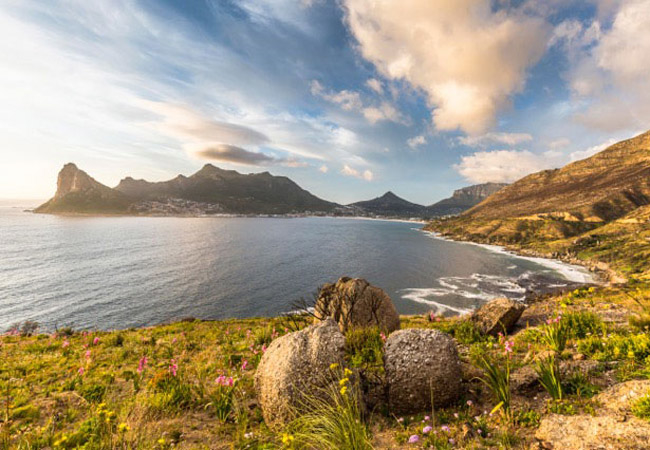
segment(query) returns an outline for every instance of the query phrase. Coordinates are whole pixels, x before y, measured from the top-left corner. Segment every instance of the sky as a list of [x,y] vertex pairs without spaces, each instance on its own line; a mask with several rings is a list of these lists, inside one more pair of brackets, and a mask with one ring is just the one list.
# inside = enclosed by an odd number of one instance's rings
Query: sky
[[194,172],[207,163],[245,173],[266,171],[287,176],[319,197],[343,203],[374,198],[389,190],[409,200],[426,205],[449,196],[454,189],[483,182],[512,182],[532,172],[557,167],[581,159],[650,128],[650,0],[106,0],[1,0],[0,11],[0,198],[45,199],[54,194],[58,170],[71,161],[102,183],[114,187],[124,176],[159,181]]

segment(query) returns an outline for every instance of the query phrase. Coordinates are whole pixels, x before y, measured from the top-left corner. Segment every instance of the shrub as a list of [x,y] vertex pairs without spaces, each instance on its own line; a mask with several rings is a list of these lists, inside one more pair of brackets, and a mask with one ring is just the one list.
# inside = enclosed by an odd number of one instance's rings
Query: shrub
[[562,390],[568,395],[575,395],[582,398],[591,398],[601,390],[598,387],[591,383],[587,375],[581,372],[575,372],[567,377],[562,383]]
[[466,345],[470,345],[474,343],[486,341],[487,337],[480,332],[474,323],[468,320],[461,320],[453,329],[453,335],[456,340],[461,343]]
[[642,419],[649,420],[650,422],[650,392],[640,398],[632,404],[631,409],[634,415]]
[[563,318],[571,336],[580,339],[585,337],[590,334],[596,334],[603,330],[604,325],[601,318],[595,313],[588,311],[567,313]]
[[644,333],[639,334],[627,335],[616,334],[606,337],[590,337],[580,341],[577,348],[580,352],[597,360],[605,361],[626,359],[630,360],[643,361],[650,356],[650,336]]
[[522,411],[517,414],[516,421],[520,426],[527,427],[537,428],[539,425],[541,417],[539,413],[533,410],[529,410],[527,411]]
[[541,358],[536,361],[535,370],[538,376],[540,383],[554,400],[561,400],[563,396],[562,386],[560,380],[559,371],[556,360],[554,355],[545,358]]
[[190,385],[184,382],[181,376],[166,372],[160,372],[152,379],[151,383],[154,393],[150,400],[153,409],[166,412],[174,412],[186,409],[193,404],[193,393]]
[[347,359],[351,367],[361,368],[366,369],[383,367],[383,341],[381,333],[377,327],[362,327],[349,329],[346,335],[346,345],[345,349]]
[[264,345],[269,345],[277,333],[274,328],[270,323],[256,332],[255,337],[255,345],[259,346]]

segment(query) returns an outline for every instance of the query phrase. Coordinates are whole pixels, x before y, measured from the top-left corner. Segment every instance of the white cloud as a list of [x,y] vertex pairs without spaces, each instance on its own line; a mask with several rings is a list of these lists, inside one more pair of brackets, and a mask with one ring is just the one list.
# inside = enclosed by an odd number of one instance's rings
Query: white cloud
[[559,34],[558,41],[564,44],[569,60],[572,64],[568,77],[570,86],[573,92],[586,105],[575,116],[580,123],[605,132],[628,131],[639,129],[646,129],[650,115],[650,38],[650,0],[630,0],[623,2],[610,2],[606,9],[607,13],[611,14],[612,26],[606,30],[597,19],[581,29],[575,24],[565,26],[568,31]]
[[571,144],[571,141],[567,138],[560,138],[555,140],[554,140],[549,143],[549,146],[551,150],[556,150],[560,149],[565,148]]
[[460,137],[459,142],[463,145],[474,147],[482,147],[494,144],[513,146],[532,141],[532,135],[525,133],[515,133],[495,132],[491,132],[481,135]]
[[445,130],[461,129],[472,134],[481,133],[494,124],[497,113],[509,105],[511,95],[523,90],[527,71],[544,53],[549,29],[543,21],[512,10],[493,11],[490,0],[409,0],[380,2],[373,0],[343,0],[348,26],[358,42],[362,56],[373,63],[385,78],[405,80],[426,93],[433,108],[433,120],[438,129]]
[[379,94],[383,94],[383,85],[381,81],[377,79],[373,78],[371,78],[366,81],[366,85],[372,89],[374,91]]
[[471,155],[463,156],[460,163],[453,168],[469,181],[475,183],[497,182],[510,183],[515,181],[531,173],[546,169],[551,166],[549,161],[544,158],[525,150],[524,151],[510,150],[496,150],[492,151],[487,151],[477,152]]
[[418,135],[407,140],[407,144],[411,149],[415,149],[419,146],[424,145],[427,143],[426,137],[422,135]]
[[362,172],[358,170],[353,168],[346,164],[342,167],[341,173],[344,175],[353,177],[361,179],[368,181],[372,181],[374,177],[373,172],[369,170],[365,170]]
[[601,144],[590,147],[584,150],[572,152],[569,156],[571,162],[580,160],[585,159],[598,153],[604,150],[617,142],[617,139],[612,138]]
[[390,121],[405,124],[410,122],[391,104],[384,101],[377,105],[373,105],[365,106],[360,94],[356,91],[344,90],[336,92],[326,90],[319,81],[313,80],[310,86],[312,95],[320,97],[331,103],[339,105],[343,110],[361,112],[366,119],[371,125],[381,121]]
[[374,124],[380,121],[391,121],[396,123],[407,124],[409,123],[394,106],[387,102],[382,102],[378,107],[367,107],[362,110],[364,116],[369,123]]
[[325,173],[324,174],[328,172],[329,170],[328,166],[327,165],[323,165],[318,169],[321,173]]

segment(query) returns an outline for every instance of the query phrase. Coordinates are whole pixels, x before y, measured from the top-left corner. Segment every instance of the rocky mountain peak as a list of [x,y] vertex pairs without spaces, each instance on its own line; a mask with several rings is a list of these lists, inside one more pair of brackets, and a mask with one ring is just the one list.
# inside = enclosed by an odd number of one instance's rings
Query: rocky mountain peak
[[74,163],[67,163],[59,173],[57,183],[57,190],[54,198],[60,198],[70,193],[77,192],[81,192],[90,189],[100,184],[86,173],[78,168]]

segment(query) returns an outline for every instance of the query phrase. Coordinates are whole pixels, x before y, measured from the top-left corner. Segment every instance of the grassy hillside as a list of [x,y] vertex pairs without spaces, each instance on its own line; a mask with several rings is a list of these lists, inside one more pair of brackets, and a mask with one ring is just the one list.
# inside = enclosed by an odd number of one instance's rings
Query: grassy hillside
[[602,222],[619,218],[640,206],[650,204],[650,131],[630,139],[620,142],[589,158],[572,163],[560,169],[544,171],[530,175],[502,189],[469,211],[464,215],[477,219],[497,219],[505,217],[548,216],[561,216],[568,220],[576,220]]
[[[143,329],[106,332],[76,332],[64,329],[54,334],[30,334],[30,326],[0,338],[0,448],[89,448],[94,449],[127,448],[158,449],[173,448],[299,448],[289,429],[274,434],[264,425],[253,385],[253,375],[263,351],[271,341],[291,330],[290,323],[279,319],[252,319],[217,322],[189,321]],[[504,354],[501,341],[480,336],[467,321],[434,317],[403,317],[402,327],[432,327],[451,333],[459,343],[464,364],[464,396],[455,407],[407,417],[396,417],[381,408],[370,412],[364,420],[374,448],[469,448],[526,447],[532,443],[540,420],[552,413],[566,414],[591,413],[598,409],[597,393],[620,381],[650,377],[650,337],[627,323],[642,310],[635,301],[650,302],[650,288],[643,283],[632,289],[582,290],[535,303],[523,314],[518,331],[510,338],[513,352]],[[555,402],[538,383],[521,390],[516,377],[535,368],[535,355],[546,354],[553,342],[545,338],[550,328],[543,321],[563,313],[561,324],[568,336],[568,345],[557,354],[561,365],[570,369],[562,377],[564,396]],[[352,369],[382,374],[382,338],[377,331],[348,332],[348,363]],[[512,371],[510,410],[490,413],[498,402],[491,390],[475,378],[483,375],[476,355],[487,357],[496,365],[508,364]],[[641,330],[650,320],[632,319]]]

